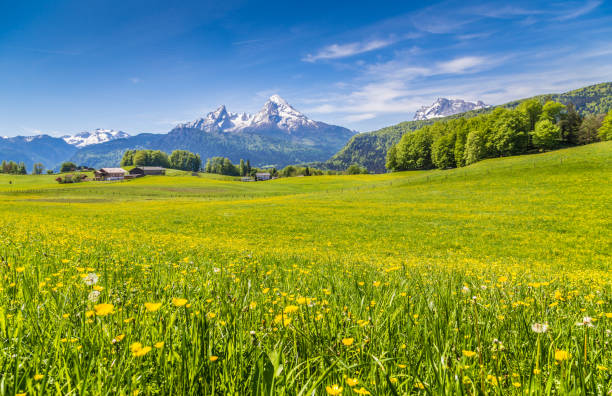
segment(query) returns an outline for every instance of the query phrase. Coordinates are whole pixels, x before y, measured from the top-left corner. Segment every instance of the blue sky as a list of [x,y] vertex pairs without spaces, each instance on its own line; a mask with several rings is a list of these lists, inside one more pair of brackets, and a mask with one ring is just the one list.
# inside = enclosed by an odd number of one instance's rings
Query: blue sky
[[468,1],[418,2],[248,1],[33,1],[23,1],[0,4],[0,135],[70,134],[99,127],[120,129],[132,134],[143,132],[166,132],[179,122],[195,119],[225,103],[230,111],[257,112],[269,95],[277,93],[311,118],[366,132],[412,118],[414,111],[441,96],[485,101],[491,105],[546,92],[559,92],[612,79],[612,1],[593,0],[579,1],[472,2]]

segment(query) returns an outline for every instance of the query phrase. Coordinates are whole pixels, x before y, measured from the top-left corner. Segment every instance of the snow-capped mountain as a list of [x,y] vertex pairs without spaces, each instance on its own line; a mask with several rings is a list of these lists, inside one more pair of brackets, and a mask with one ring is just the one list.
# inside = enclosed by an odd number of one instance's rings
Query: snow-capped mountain
[[176,128],[197,129],[208,132],[230,132],[238,130],[251,124],[253,116],[245,113],[236,113],[228,112],[225,106],[221,105],[217,110],[209,113],[203,118],[198,119],[194,121],[177,125]]
[[491,107],[481,101],[473,102],[469,102],[462,99],[453,99],[439,98],[430,106],[424,106],[417,110],[414,116],[414,120],[424,120],[448,116],[465,112],[472,110],[476,110]]
[[65,142],[76,147],[80,148],[96,144],[104,143],[113,140],[125,138],[131,136],[125,132],[98,128],[94,132],[84,131],[72,136],[67,135],[61,137]]
[[176,129],[198,129],[207,132],[240,132],[267,129],[280,130],[290,134],[295,131],[307,129],[318,129],[329,125],[319,122],[313,121],[287,103],[284,99],[277,95],[273,95],[269,99],[258,113],[254,114],[228,112],[225,106],[223,105],[213,112],[209,113],[204,117],[191,122],[177,125]]

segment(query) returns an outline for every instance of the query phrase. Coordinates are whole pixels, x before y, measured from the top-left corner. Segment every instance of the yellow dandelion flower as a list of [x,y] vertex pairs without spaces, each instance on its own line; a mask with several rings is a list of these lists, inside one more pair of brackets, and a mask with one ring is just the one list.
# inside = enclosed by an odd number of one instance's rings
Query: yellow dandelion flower
[[16,272],[20,273],[24,272],[25,268],[26,267],[17,267],[15,268]]
[[354,338],[343,338],[342,341],[343,345],[347,346],[351,346],[354,342]]
[[96,315],[99,316],[104,316],[109,315],[113,313],[114,306],[112,304],[102,303],[104,304],[99,304],[94,306],[94,310]]
[[353,388],[353,392],[354,392],[360,395],[370,395],[371,393],[363,387],[359,388]]
[[572,355],[568,352],[563,350],[556,350],[554,356],[556,361],[562,362],[569,359],[571,356]]
[[336,384],[335,384],[331,386],[326,386],[326,391],[328,395],[340,395],[342,392],[343,388],[340,386]]
[[162,341],[163,342],[158,342],[154,344],[154,347],[158,349],[160,349],[164,347],[165,343]]
[[153,349],[152,348],[148,346],[146,347],[144,347],[134,352],[133,351],[133,356],[136,357],[140,357],[144,356],[149,352]]
[[289,305],[285,307],[284,312],[284,313],[289,314],[293,313],[297,311],[298,311],[299,307],[294,305]]
[[476,352],[467,350],[463,350],[462,352],[463,356],[470,358],[476,356]]
[[181,298],[173,298],[172,300],[172,304],[177,307],[180,307],[186,305],[187,301],[187,299]]
[[358,379],[356,378],[350,378],[350,377],[346,379],[346,382],[349,387],[353,387],[357,385],[358,383]]
[[45,376],[41,374],[37,374],[33,376],[34,380],[39,381],[43,379],[44,377]]
[[213,355],[209,357],[209,360],[212,362],[214,362],[218,360],[218,356]]
[[144,305],[148,313],[149,312],[154,312],[158,311],[161,308],[162,304],[163,303],[156,303],[148,302],[144,304]]

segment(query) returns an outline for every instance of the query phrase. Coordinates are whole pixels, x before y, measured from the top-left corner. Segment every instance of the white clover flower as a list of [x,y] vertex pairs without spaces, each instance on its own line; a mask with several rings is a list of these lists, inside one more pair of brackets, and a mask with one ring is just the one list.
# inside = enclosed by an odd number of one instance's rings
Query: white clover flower
[[468,294],[470,291],[469,287],[465,286],[463,286],[461,290],[462,293],[464,294]]
[[581,326],[594,327],[592,318],[587,316],[588,317],[583,317],[583,318],[582,322],[580,322],[576,323],[576,326]]
[[549,327],[547,323],[534,323],[533,325],[532,323],[531,329],[536,333],[545,333],[547,332]]

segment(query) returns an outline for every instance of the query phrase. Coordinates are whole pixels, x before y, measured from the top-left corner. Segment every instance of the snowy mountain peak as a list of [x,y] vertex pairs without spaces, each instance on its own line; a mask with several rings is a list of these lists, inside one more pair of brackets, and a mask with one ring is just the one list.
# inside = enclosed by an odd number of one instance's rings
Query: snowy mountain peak
[[280,96],[276,94],[271,96],[270,95],[269,101],[279,105],[292,107],[287,103],[289,102],[286,101]]
[[125,132],[99,128],[92,132],[84,131],[76,134],[72,136],[68,135],[61,137],[65,142],[76,147],[80,148],[95,144],[99,144],[113,140],[125,138],[131,136]]
[[414,120],[424,120],[448,116],[474,110],[486,108],[490,106],[481,101],[473,102],[466,101],[462,99],[457,99],[437,98],[431,106],[424,106],[417,110],[414,116]]
[[204,117],[191,122],[177,125],[177,129],[198,129],[207,132],[239,132],[247,130],[262,129],[278,129],[290,133],[293,131],[304,128],[317,128],[319,123],[313,121],[291,106],[288,102],[278,95],[272,95],[259,112],[253,115],[245,113],[236,113],[228,112],[224,105],[220,106],[214,111],[209,113]]

